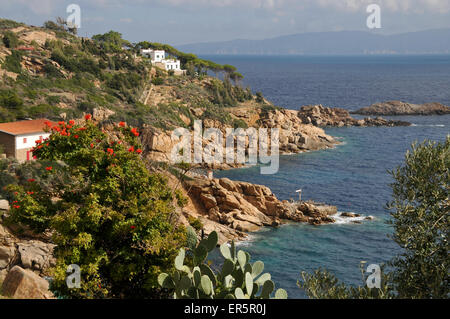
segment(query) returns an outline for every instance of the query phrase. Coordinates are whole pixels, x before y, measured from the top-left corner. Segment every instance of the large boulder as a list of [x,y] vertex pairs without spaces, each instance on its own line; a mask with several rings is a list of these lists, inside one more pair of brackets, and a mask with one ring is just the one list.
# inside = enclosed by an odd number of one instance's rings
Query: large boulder
[[18,250],[20,257],[21,264],[24,268],[29,269],[36,270],[42,272],[54,264],[54,259],[52,255],[55,245],[35,240],[30,240],[30,241],[18,243]]
[[0,270],[7,268],[11,263],[13,260],[15,256],[15,249],[14,245],[7,245],[5,246],[0,246]]
[[5,210],[5,211],[9,210],[9,204],[7,200],[1,199],[0,200],[0,210]]
[[10,298],[21,299],[47,299],[54,298],[53,294],[49,290],[49,285],[48,281],[40,277],[33,272],[29,270],[24,269],[19,266],[14,266],[8,273],[3,281],[2,290],[3,295]]

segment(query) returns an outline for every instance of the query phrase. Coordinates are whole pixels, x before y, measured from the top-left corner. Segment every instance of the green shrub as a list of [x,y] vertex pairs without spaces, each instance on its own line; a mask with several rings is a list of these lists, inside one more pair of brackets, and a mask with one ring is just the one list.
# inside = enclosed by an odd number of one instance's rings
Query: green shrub
[[[271,275],[267,273],[262,274],[264,269],[264,264],[260,260],[250,265],[250,254],[241,250],[237,252],[233,241],[230,249],[227,243],[221,245],[220,250],[225,260],[221,271],[216,274],[205,261],[206,261],[208,254],[217,246],[218,236],[214,230],[208,237],[200,242],[197,247],[189,251],[190,255],[182,248],[175,259],[175,270],[172,275],[165,273],[160,274],[158,278],[159,283],[163,288],[173,291],[174,299],[269,299],[274,291],[275,285],[271,279]],[[287,299],[287,294],[284,289],[278,289],[275,293],[275,299]],[[193,268],[189,266],[192,262]]]
[[3,63],[3,68],[11,72],[17,73],[21,73],[22,68],[21,64],[20,64],[22,56],[20,52],[16,50],[13,50],[11,55],[10,55],[6,57],[4,62]]
[[[82,126],[62,122],[52,129],[52,133],[47,141],[37,144],[33,151],[40,166],[41,178],[34,181],[19,181],[18,185],[10,185],[7,189],[14,198],[9,221],[26,225],[36,232],[51,231],[53,241],[57,246],[54,252],[56,266],[50,271],[53,278],[50,287],[56,296],[66,298],[143,298],[162,297],[157,281],[158,274],[163,271],[171,272],[173,268],[172,262],[179,248],[185,245],[185,228],[173,223],[175,211],[172,205],[173,195],[164,178],[156,174],[150,174],[140,154],[136,130],[129,127],[118,127],[107,135],[88,119]],[[81,266],[81,289],[69,289],[66,283],[67,269],[72,263]]]
[[264,103],[264,98],[262,92],[256,92],[256,102],[260,103]]
[[17,22],[12,20],[6,19],[0,19],[0,29],[6,29],[15,28],[21,26],[22,26],[25,24]]
[[190,226],[192,226],[196,231],[200,231],[204,226],[200,219],[193,217],[194,216],[189,216],[188,219]]
[[233,122],[233,128],[244,128],[244,129],[248,128],[248,126],[246,122],[244,120],[240,119],[234,119]]
[[51,95],[47,97],[47,103],[51,105],[54,105],[60,103],[61,99],[59,96],[53,95]]
[[187,205],[188,201],[188,200],[183,194],[181,191],[182,190],[176,189],[174,193],[175,195],[176,201],[177,199],[177,204],[179,207],[183,207]]
[[14,90],[0,90],[0,105],[6,107],[10,109],[16,109],[20,108],[23,104],[23,101]]
[[19,41],[15,33],[10,31],[6,31],[3,36],[3,42],[6,47],[12,49],[18,46]]
[[161,77],[156,77],[152,79],[151,83],[155,85],[161,85],[165,82],[164,81]]
[[48,77],[53,77],[58,78],[63,77],[63,75],[58,68],[51,63],[46,63],[43,68],[43,70]]

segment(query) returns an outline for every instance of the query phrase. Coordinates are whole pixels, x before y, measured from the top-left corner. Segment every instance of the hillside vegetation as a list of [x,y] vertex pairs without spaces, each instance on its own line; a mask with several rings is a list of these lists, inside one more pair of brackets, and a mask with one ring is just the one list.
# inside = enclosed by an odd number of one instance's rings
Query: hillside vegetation
[[[29,26],[9,20],[0,19],[0,122],[4,122],[30,118],[46,117],[53,120],[59,120],[67,118],[79,118],[86,113],[91,113],[95,110],[103,110],[101,119],[111,122],[124,121],[132,125],[141,126],[145,124],[165,129],[177,126],[192,126],[192,119],[212,118],[230,126],[240,126],[224,108],[244,105],[256,105],[265,104],[261,95],[254,96],[250,90],[241,86],[242,75],[232,65],[221,65],[199,58],[195,55],[181,52],[168,45],[144,41],[134,45],[121,37],[120,33],[113,31],[88,38],[77,37],[72,30],[68,30],[62,22],[56,23],[48,20],[43,27]],[[182,69],[188,70],[186,76],[176,76],[171,73],[153,66],[148,58],[140,56],[140,48],[165,49],[168,56],[180,59]],[[203,110],[196,113],[195,108]]]

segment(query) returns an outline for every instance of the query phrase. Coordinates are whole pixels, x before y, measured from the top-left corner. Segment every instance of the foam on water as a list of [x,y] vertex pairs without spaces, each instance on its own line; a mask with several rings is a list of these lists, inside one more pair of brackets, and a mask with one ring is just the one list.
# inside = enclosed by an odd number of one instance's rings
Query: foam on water
[[337,214],[329,216],[332,217],[335,221],[334,225],[335,224],[357,224],[354,222],[361,222],[359,223],[366,222],[370,222],[374,220],[375,218],[372,216],[374,219],[370,220],[366,220],[366,217],[368,216],[362,215],[361,215],[357,217],[349,217],[341,216],[341,214],[343,213],[339,212]]

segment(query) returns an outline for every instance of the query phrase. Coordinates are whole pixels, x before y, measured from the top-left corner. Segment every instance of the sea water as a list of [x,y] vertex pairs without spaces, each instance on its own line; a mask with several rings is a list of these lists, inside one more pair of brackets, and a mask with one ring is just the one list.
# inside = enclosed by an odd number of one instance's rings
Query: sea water
[[[367,216],[374,216],[374,220],[362,220],[362,224],[351,223],[342,218],[335,224],[316,226],[292,223],[276,228],[265,228],[251,235],[248,241],[240,243],[238,247],[249,252],[253,260],[262,260],[265,264],[265,270],[271,273],[277,287],[282,287],[287,290],[290,298],[302,298],[306,296],[296,285],[302,271],[310,272],[320,267],[327,268],[345,283],[355,285],[362,283],[359,267],[360,261],[379,264],[386,263],[401,250],[391,238],[392,228],[386,223],[390,216],[385,204],[391,199],[391,190],[389,186],[393,181],[388,171],[403,163],[405,153],[413,142],[428,139],[442,142],[450,131],[450,115],[440,116],[405,116],[389,117],[414,123],[409,127],[357,127],[325,128],[326,132],[339,140],[341,144],[332,149],[281,156],[279,172],[273,175],[260,175],[258,167],[253,167],[215,172],[215,177],[224,177],[268,186],[279,199],[297,199],[296,189],[302,188],[302,199],[310,199],[338,206],[339,211],[352,212]],[[296,110],[302,105],[317,104],[353,110],[379,102],[391,100],[400,100],[413,103],[440,102],[450,106],[450,56],[442,56],[296,57],[208,56],[216,62],[235,65],[245,78],[242,85],[251,87],[254,92],[261,91],[265,97],[277,105]],[[221,263],[221,259],[216,252],[213,257],[214,263]]]

